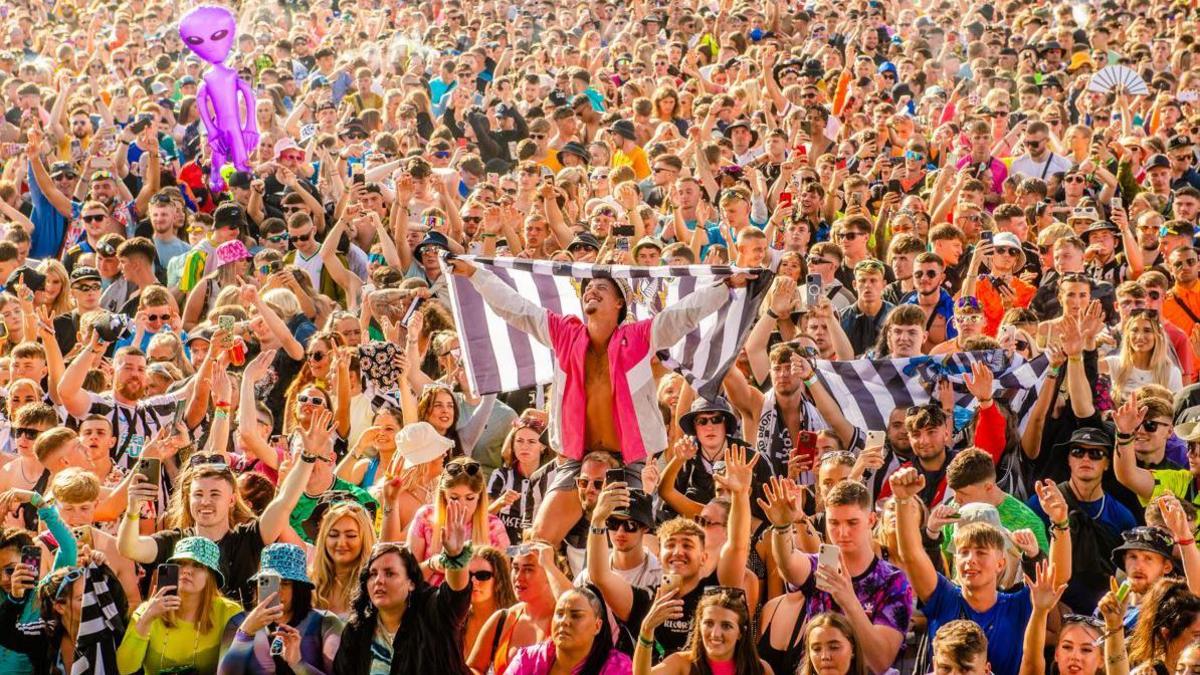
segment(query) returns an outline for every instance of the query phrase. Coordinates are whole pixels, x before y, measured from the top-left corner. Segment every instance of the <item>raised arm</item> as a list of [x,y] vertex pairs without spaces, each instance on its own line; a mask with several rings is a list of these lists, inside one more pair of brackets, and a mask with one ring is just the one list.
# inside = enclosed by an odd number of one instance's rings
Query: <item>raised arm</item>
[[[743,581],[750,552],[751,527],[750,494],[752,488],[754,467],[762,457],[743,446],[730,445],[726,452],[726,471],[724,475],[715,475],[714,480],[731,495],[727,527],[727,540],[722,548],[717,566],[718,580],[725,586],[739,586]],[[747,460],[747,453],[753,455]]]
[[1072,571],[1071,542],[1069,522],[1069,509],[1064,497],[1056,484],[1050,480],[1044,480],[1034,485],[1041,506],[1051,523],[1050,531],[1051,539],[1049,555],[1054,585],[1064,584],[1070,579]]
[[83,419],[90,407],[90,399],[88,393],[82,386],[83,380],[92,367],[99,364],[108,345],[100,340],[97,334],[93,329],[86,346],[64,370],[58,389],[62,404],[72,417]]
[[455,274],[468,277],[473,285],[491,309],[507,322],[543,343],[548,345],[550,341],[548,310],[527,300],[489,271],[475,266],[471,263],[460,259],[456,259],[451,262]]
[[284,321],[277,315],[273,309],[262,300],[260,295],[254,287],[249,285],[243,285],[240,290],[240,299],[245,306],[253,305],[263,318],[269,329],[276,337],[280,341],[282,349],[294,360],[303,360],[305,356],[304,347],[294,337]]
[[140,514],[143,504],[152,503],[158,496],[158,485],[147,481],[143,475],[135,473],[128,489],[128,499],[126,511],[120,522],[117,539],[118,551],[124,556],[135,562],[146,564],[153,563],[158,555],[158,545],[154,538],[140,535]]
[[263,511],[260,520],[260,532],[263,544],[268,545],[275,542],[288,526],[290,515],[304,491],[316,461],[332,461],[332,452],[333,414],[327,410],[322,410],[310,418],[307,426],[302,429],[302,437],[304,444],[304,451],[279,487],[276,495]]
[[897,536],[899,555],[917,597],[923,602],[928,600],[936,589],[938,582],[937,572],[922,544],[920,530],[920,507],[917,496],[925,486],[925,478],[914,469],[910,467],[898,471],[889,478],[889,483],[895,498]]
[[1019,675],[1042,675],[1046,672],[1044,651],[1045,647],[1048,615],[1057,605],[1059,599],[1066,588],[1065,584],[1055,585],[1052,580],[1048,562],[1038,562],[1035,579],[1026,578],[1026,585],[1029,590],[1033,610],[1024,632],[1023,651]]
[[1143,503],[1149,502],[1154,492],[1155,482],[1153,475],[1150,471],[1137,466],[1135,453],[1133,447],[1133,435],[1140,426],[1147,412],[1146,408],[1140,405],[1136,391],[1131,391],[1126,400],[1117,410],[1113,417],[1117,433],[1113,463],[1115,475],[1120,482],[1136,494]]
[[[624,483],[611,483],[602,490],[593,511],[587,543],[586,557],[588,574],[591,580],[600,590],[607,604],[617,618],[622,621],[628,620],[633,604],[633,587],[612,569],[608,545],[606,520],[616,509],[629,507],[630,499],[628,489]],[[738,581],[742,580],[740,571]]]
[[803,513],[798,500],[799,486],[787,479],[775,475],[764,489],[764,499],[759,499],[758,503],[771,524],[771,551],[784,581],[799,586],[805,584],[812,572],[812,566],[809,558],[805,553],[795,550],[794,533],[794,524],[802,519]]

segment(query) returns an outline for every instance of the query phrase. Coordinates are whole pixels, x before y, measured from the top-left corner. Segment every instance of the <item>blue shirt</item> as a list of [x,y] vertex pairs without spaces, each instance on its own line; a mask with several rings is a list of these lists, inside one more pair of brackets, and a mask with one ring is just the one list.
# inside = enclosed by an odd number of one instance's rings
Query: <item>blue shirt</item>
[[[117,341],[114,351],[126,346],[132,345],[135,335],[136,329],[135,329]],[[157,333],[146,331],[141,342],[138,346],[143,352],[147,352],[150,341]],[[189,359],[191,358],[190,349],[187,344],[188,336],[186,331],[182,331],[179,336],[182,343],[183,343],[185,356]],[[171,332],[169,328],[164,325],[164,332]]]
[[1023,587],[1015,593],[998,592],[996,603],[985,612],[975,612],[963,598],[961,589],[939,573],[937,587],[925,603],[924,612],[927,618],[929,635],[935,635],[942,625],[957,619],[970,619],[983,629],[988,641],[988,659],[995,675],[1018,675],[1023,654],[1023,636],[1025,627],[1031,616],[1032,608],[1028,587]]
[[[954,314],[954,299],[943,287],[940,291],[939,301],[934,309],[934,313],[945,320],[947,340],[955,338],[958,333],[952,321]],[[918,292],[914,290],[902,297],[899,304],[918,304]]]
[[[1081,510],[1091,519],[1101,524],[1116,535],[1133,528],[1138,524],[1131,511],[1118,500],[1108,494],[1104,494],[1101,499],[1088,502],[1077,500]],[[1048,517],[1042,508],[1037,494],[1029,498],[1027,505],[1049,528],[1050,522]]]
[[[38,185],[36,180],[28,180],[32,208],[30,219],[34,225],[29,257],[36,259],[58,258],[63,245],[67,227],[67,220],[50,202]],[[33,171],[31,167],[28,170],[30,177]]]

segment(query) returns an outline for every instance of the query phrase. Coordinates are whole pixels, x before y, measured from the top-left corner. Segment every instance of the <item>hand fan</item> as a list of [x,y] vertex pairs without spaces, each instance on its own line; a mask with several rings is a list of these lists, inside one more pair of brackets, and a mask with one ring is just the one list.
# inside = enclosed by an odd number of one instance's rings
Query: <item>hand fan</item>
[[1088,87],[1089,92],[1106,93],[1115,90],[1137,96],[1149,95],[1149,89],[1143,78],[1128,66],[1107,66],[1099,71],[1092,77]]

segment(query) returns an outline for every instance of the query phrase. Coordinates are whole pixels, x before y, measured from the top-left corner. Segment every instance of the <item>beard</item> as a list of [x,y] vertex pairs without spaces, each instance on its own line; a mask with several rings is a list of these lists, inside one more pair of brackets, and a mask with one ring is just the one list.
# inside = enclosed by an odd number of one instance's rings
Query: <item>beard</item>
[[121,383],[116,389],[117,393],[127,400],[136,401],[142,397],[146,386],[141,382],[126,380]]

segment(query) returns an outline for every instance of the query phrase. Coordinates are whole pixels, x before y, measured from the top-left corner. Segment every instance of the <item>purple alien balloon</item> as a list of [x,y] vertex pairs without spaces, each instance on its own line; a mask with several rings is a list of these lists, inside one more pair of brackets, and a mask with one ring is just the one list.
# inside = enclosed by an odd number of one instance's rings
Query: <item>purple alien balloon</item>
[[250,84],[239,78],[237,72],[224,64],[234,44],[236,22],[234,14],[225,7],[207,5],[196,7],[181,18],[179,27],[180,37],[189,49],[212,66],[203,76],[203,81],[197,90],[197,108],[206,130],[211,154],[210,184],[214,190],[224,189],[224,181],[220,174],[220,168],[230,161],[238,170],[249,171],[248,158],[258,144],[259,139],[254,112],[256,96]]

